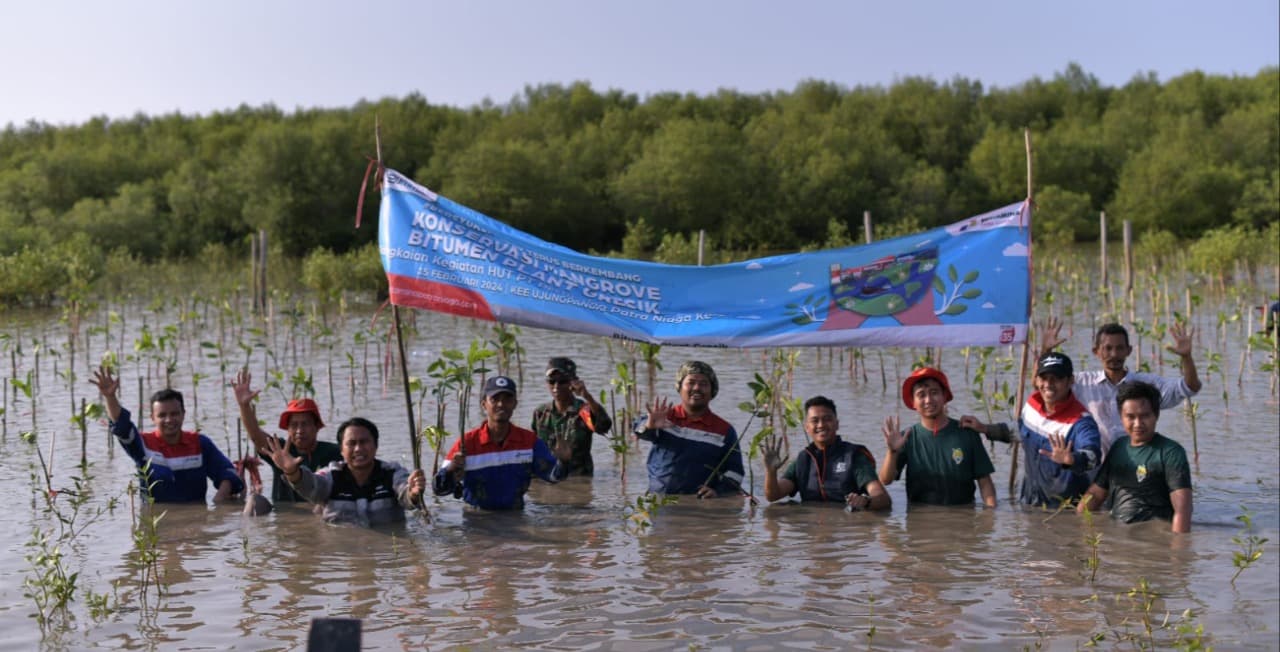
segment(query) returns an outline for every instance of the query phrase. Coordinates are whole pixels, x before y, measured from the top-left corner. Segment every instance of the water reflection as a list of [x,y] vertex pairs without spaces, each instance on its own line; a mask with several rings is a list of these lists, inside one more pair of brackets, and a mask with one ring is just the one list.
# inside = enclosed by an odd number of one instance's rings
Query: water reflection
[[[1163,522],[1124,526],[1097,517],[1101,566],[1092,583],[1083,564],[1090,552],[1080,518],[1012,506],[1004,490],[1010,461],[1001,450],[993,455],[1002,502],[998,510],[906,506],[900,484],[889,487],[896,507],[889,514],[855,513],[814,505],[773,505],[750,509],[742,499],[693,500],[662,508],[648,532],[627,528],[625,510],[646,486],[643,445],[622,460],[595,438],[596,477],[574,477],[556,485],[534,484],[522,513],[470,513],[458,501],[428,500],[434,521],[373,530],[323,525],[306,505],[281,505],[268,517],[243,518],[238,507],[169,506],[160,528],[161,563],[169,583],[158,610],[139,611],[128,506],[105,515],[75,546],[85,584],[103,592],[119,579],[121,609],[96,624],[82,611],[44,647],[295,649],[303,645],[311,617],[360,616],[369,649],[478,648],[593,648],[616,649],[733,648],[876,649],[1078,647],[1099,631],[1113,635],[1142,626],[1127,595],[1144,577],[1160,596],[1150,608],[1162,618],[1191,607],[1218,649],[1277,647],[1280,518],[1276,406],[1263,375],[1246,374],[1228,409],[1210,384],[1198,399],[1217,427],[1200,423],[1194,528],[1190,536],[1172,536]],[[805,352],[792,389],[797,396],[830,395],[838,404],[847,438],[883,453],[877,425],[896,398],[880,386],[881,368],[892,388],[919,352],[869,352],[851,374],[845,353]],[[336,370],[332,382],[316,373],[317,390],[335,423],[357,411],[386,426],[385,457],[411,466],[396,376],[380,368],[375,344],[366,367],[356,346],[351,367],[340,343],[333,352],[299,339],[286,364]],[[51,527],[23,472],[37,456],[13,434],[31,418],[25,407],[11,405],[0,453],[14,469],[0,483],[21,508],[0,511],[0,526],[11,532],[0,565],[0,624],[13,633],[5,643],[19,650],[41,647],[21,585],[29,571],[24,544],[35,522]],[[60,434],[54,443],[55,485],[66,486],[79,452],[78,437],[65,437],[67,388],[46,369],[38,420],[41,431]],[[567,352],[580,362],[580,374],[604,388],[615,364],[607,344],[526,329],[521,342],[529,352]],[[745,384],[762,362],[761,352],[698,350],[720,375],[722,416],[741,428],[747,418],[732,407],[751,398]],[[95,423],[88,434],[96,501],[122,495],[134,468]],[[485,333],[466,322],[423,315],[412,348],[426,351],[410,373],[422,374],[433,352]],[[1230,585],[1240,506],[1251,508],[1260,533],[1273,541],[1258,564]],[[223,450],[235,450],[234,423],[224,416],[211,379],[200,383],[200,420]],[[1190,426],[1179,412],[1161,419],[1161,431],[1190,448]],[[948,350],[944,363],[957,386],[968,383],[960,355]],[[958,391],[952,414],[985,412],[966,392]],[[1067,351],[1084,360],[1089,329],[1079,328]],[[190,365],[213,380],[221,374],[216,362],[193,357]],[[674,349],[662,359],[676,361],[695,355]],[[532,401],[514,419],[527,424]],[[366,325],[362,316],[338,340]]]

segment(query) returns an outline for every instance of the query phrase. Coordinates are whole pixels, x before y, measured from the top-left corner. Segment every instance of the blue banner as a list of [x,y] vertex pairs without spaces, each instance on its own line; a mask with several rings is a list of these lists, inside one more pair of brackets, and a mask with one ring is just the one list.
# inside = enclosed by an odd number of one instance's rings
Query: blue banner
[[663,344],[726,347],[806,346],[936,346],[997,345],[1024,341],[1029,317],[1029,208],[1023,201],[945,227],[857,247],[784,255],[706,267],[663,264],[589,256],[533,237],[439,195],[388,168],[385,173],[380,211],[379,246],[393,304],[493,321]]

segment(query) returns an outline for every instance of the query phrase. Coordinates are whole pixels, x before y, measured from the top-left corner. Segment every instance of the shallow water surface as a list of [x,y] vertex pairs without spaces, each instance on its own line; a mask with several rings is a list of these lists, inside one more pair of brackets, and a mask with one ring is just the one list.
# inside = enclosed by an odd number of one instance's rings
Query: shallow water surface
[[[304,506],[282,505],[268,517],[243,517],[238,506],[163,505],[158,547],[166,592],[141,604],[126,487],[133,465],[95,422],[88,431],[94,508],[118,502],[67,545],[65,561],[85,587],[115,595],[112,612],[95,620],[80,600],[42,636],[22,584],[34,572],[24,557],[33,527],[57,533],[57,526],[31,482],[38,456],[17,434],[31,427],[30,401],[10,397],[0,452],[7,463],[0,485],[14,502],[0,516],[6,554],[0,561],[0,621],[6,649],[294,649],[304,647],[312,617],[360,617],[366,649],[765,649],[1076,648],[1101,633],[1109,644],[1130,635],[1168,647],[1185,610],[1217,649],[1277,649],[1280,614],[1277,407],[1265,374],[1246,372],[1224,404],[1221,384],[1201,368],[1207,388],[1201,394],[1193,533],[1174,537],[1163,522],[1126,526],[1098,517],[1100,569],[1090,582],[1086,525],[1076,515],[1024,510],[1008,501],[1009,454],[1003,444],[993,449],[1000,509],[906,508],[901,482],[890,486],[895,508],[888,514],[854,513],[822,506],[783,504],[753,508],[742,499],[686,500],[660,509],[646,532],[629,527],[624,516],[646,485],[643,442],[621,462],[601,437],[594,445],[597,475],[550,486],[536,482],[523,513],[475,513],[450,498],[428,499],[433,521],[374,531],[324,525]],[[276,339],[279,369],[287,376],[300,366],[312,369],[331,438],[336,424],[353,413],[371,418],[383,428],[380,457],[409,465],[399,376],[380,371],[378,346],[364,364],[358,343],[290,342]],[[795,395],[827,394],[839,404],[843,436],[884,455],[878,425],[886,413],[909,417],[894,388],[920,352],[866,352],[866,382],[838,352],[805,350],[795,374]],[[618,348],[598,339],[526,329],[520,336],[528,355],[517,421],[523,424],[547,393],[539,374],[548,355],[571,354],[592,391],[607,387]],[[69,358],[44,355],[36,417],[44,454],[54,458],[54,487],[70,487],[81,443],[68,421],[68,386],[50,367]],[[199,348],[181,363],[174,385],[188,391],[188,417],[234,456],[234,405],[218,385],[219,365]],[[748,420],[735,406],[750,398],[745,382],[762,366],[763,351],[663,349],[658,390],[674,397],[674,370],[689,356],[711,361],[720,375],[721,393],[712,406],[741,429]],[[421,375],[443,346],[462,347],[483,327],[445,317],[418,315],[419,334],[409,340],[411,375]],[[1252,510],[1259,534],[1270,539],[1262,559],[1230,584],[1241,506]],[[963,354],[947,350],[942,361],[957,389],[951,414],[985,414],[967,389]],[[1191,449],[1189,423],[1180,411],[1162,413],[1159,429]],[[65,333],[56,322],[25,325],[18,342],[45,335],[55,347]],[[1066,345],[1079,367],[1090,368],[1087,326]],[[138,364],[124,364],[125,406],[136,404]],[[279,391],[268,390],[258,412],[270,422],[284,401]],[[76,399],[92,392],[82,351],[77,356]],[[35,363],[30,346],[15,361],[19,378]],[[193,369],[206,375],[198,386],[198,409],[190,406]],[[256,387],[263,386],[264,353],[253,353]],[[1148,604],[1132,592],[1144,577],[1154,597]],[[362,315],[342,327],[353,330],[368,322]],[[754,485],[760,488],[762,468],[756,459]],[[208,322],[197,342],[217,329]],[[804,435],[791,434],[793,452]]]

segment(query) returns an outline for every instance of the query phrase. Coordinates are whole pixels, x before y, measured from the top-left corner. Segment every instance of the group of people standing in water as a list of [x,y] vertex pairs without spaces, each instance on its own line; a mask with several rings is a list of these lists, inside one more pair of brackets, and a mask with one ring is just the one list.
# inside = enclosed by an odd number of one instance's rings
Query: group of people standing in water
[[[888,416],[880,427],[886,449],[880,463],[866,446],[841,439],[836,403],[819,395],[804,402],[803,427],[810,441],[791,461],[778,437],[763,445],[764,499],[773,502],[798,495],[802,502],[836,502],[851,511],[891,509],[893,501],[885,487],[905,476],[908,504],[973,505],[976,491],[986,509],[998,505],[991,462],[982,439],[1020,444],[1025,465],[1018,502],[1052,509],[1073,505],[1080,511],[1108,508],[1115,518],[1128,522],[1165,518],[1175,533],[1190,531],[1192,496],[1190,467],[1183,447],[1155,431],[1159,413],[1198,393],[1201,385],[1191,353],[1192,334],[1175,324],[1171,351],[1181,358],[1180,379],[1130,371],[1125,364],[1132,349],[1125,329],[1118,324],[1104,324],[1094,336],[1093,351],[1102,369],[1076,372],[1073,361],[1060,351],[1060,324],[1050,319],[1044,329],[1031,393],[1014,424],[984,423],[971,416],[950,417],[946,406],[954,398],[947,375],[937,368],[919,367],[901,385],[901,400],[918,418],[908,425]],[[511,422],[519,400],[515,380],[501,375],[486,379],[480,401],[485,421],[456,440],[429,484],[435,495],[453,495],[477,510],[520,509],[533,476],[554,483],[572,474],[593,475],[593,436],[608,434],[615,424],[584,384],[571,358],[551,357],[543,375],[552,400],[535,408],[530,429]],[[288,437],[270,435],[258,424],[250,373],[241,370],[231,386],[248,437],[274,473],[271,497],[275,503],[305,501],[316,505],[326,521],[374,525],[404,520],[406,510],[421,509],[429,481],[425,473],[377,458],[379,429],[367,419],[354,417],[337,426],[336,444],[318,439],[324,424],[314,399],[290,400],[276,424]],[[677,403],[655,396],[634,425],[633,436],[649,443],[647,469],[650,492],[704,497],[745,496],[742,448],[735,428],[710,409],[720,387],[712,366],[695,360],[682,363],[676,375]],[[247,490],[235,467],[206,436],[182,429],[185,410],[181,393],[166,388],[151,397],[153,431],[142,433],[118,399],[119,381],[104,367],[92,377],[105,402],[110,430],[138,466],[149,495],[158,502],[204,501],[208,482],[216,487],[215,501],[227,501]]]

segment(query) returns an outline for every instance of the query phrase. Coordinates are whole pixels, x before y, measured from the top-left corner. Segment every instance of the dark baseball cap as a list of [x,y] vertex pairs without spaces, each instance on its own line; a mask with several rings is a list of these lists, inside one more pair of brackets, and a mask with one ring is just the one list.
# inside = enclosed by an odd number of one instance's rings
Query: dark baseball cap
[[1038,361],[1036,369],[1036,377],[1045,374],[1050,374],[1060,378],[1071,377],[1073,374],[1073,364],[1071,360],[1067,355],[1057,352],[1050,352],[1041,356]]
[[548,362],[545,374],[548,377],[558,373],[562,374],[570,379],[576,378],[576,364],[572,359],[565,357],[552,357]]
[[483,388],[484,396],[488,398],[501,393],[509,393],[513,395],[517,395],[517,390],[515,381],[505,376],[494,376],[487,379]]

